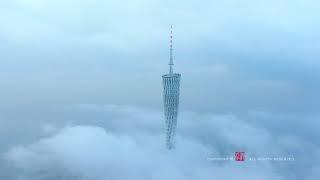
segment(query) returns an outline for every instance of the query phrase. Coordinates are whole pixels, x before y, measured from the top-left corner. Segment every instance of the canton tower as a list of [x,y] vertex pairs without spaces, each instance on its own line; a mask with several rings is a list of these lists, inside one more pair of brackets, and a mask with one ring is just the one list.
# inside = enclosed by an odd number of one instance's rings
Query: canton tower
[[170,54],[169,69],[169,73],[162,76],[163,84],[163,89],[164,111],[165,118],[166,134],[166,146],[169,150],[173,148],[174,146],[174,139],[176,132],[177,125],[178,109],[179,105],[180,83],[180,79],[181,75],[178,73],[173,73],[173,58],[172,37],[172,26],[171,24],[170,39]]

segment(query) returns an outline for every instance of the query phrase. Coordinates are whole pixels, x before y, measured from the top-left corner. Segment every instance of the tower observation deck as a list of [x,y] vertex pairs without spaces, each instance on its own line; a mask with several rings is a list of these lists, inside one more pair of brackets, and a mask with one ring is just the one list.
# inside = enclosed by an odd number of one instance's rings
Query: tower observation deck
[[169,150],[173,148],[174,146],[174,138],[176,133],[177,123],[178,113],[179,103],[180,85],[180,81],[181,75],[178,73],[174,73],[173,70],[173,58],[172,37],[172,27],[171,25],[170,38],[170,54],[169,69],[169,73],[162,76],[163,84],[163,89],[164,111],[165,118],[166,132],[166,146]]

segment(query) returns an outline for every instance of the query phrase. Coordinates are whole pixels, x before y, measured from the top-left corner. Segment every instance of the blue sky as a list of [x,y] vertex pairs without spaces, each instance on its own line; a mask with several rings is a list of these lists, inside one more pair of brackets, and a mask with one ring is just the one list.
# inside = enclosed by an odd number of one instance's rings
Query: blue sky
[[[316,22],[319,17],[317,10],[319,4],[315,1],[227,1],[223,2],[209,1],[198,2],[186,1],[181,2],[123,1],[112,2],[106,1],[43,1],[19,0],[19,1],[1,1],[1,16],[0,46],[2,50],[1,58],[3,93],[4,98],[11,97],[5,102],[24,103],[30,101],[42,103],[51,103],[50,96],[59,103],[65,103],[66,99],[70,99],[71,103],[82,103],[90,98],[91,103],[99,102],[125,103],[161,106],[160,98],[156,99],[161,92],[160,76],[167,70],[169,25],[174,24],[174,48],[176,69],[184,75],[184,90],[182,94],[187,109],[193,109],[209,111],[246,111],[257,108],[267,111],[317,111],[319,97],[317,93],[319,78],[318,48],[319,44],[319,26]],[[10,92],[14,87],[17,93],[31,98],[18,98]],[[118,89],[126,89],[127,85],[132,87],[132,95]],[[210,102],[198,100],[210,96]],[[139,86],[148,85],[144,88],[134,87],[133,81]],[[217,102],[214,109],[211,102]],[[57,91],[56,86],[63,89]],[[200,96],[197,101],[195,94]],[[195,102],[199,106],[192,106]],[[98,97],[93,97],[93,92]],[[242,101],[240,107],[238,101]],[[273,102],[269,102],[271,97]]]

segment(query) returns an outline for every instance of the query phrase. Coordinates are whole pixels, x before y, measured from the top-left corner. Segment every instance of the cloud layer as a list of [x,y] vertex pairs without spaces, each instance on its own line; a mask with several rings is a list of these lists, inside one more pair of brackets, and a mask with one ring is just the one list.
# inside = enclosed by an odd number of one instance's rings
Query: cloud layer
[[[302,135],[290,133],[285,135],[277,136],[268,130],[254,125],[231,115],[202,114],[190,112],[183,112],[180,117],[179,122],[177,145],[173,151],[166,151],[164,144],[162,113],[151,109],[128,106],[120,106],[110,105],[106,106],[88,105],[71,106],[67,111],[76,111],[87,115],[93,113],[101,117],[109,117],[105,120],[93,118],[91,122],[75,119],[69,125],[62,128],[43,127],[50,133],[41,139],[30,144],[13,146],[2,155],[8,172],[17,172],[4,175],[11,179],[120,179],[213,179],[298,179],[305,177],[312,179],[316,178],[320,148],[309,139],[301,139]],[[282,162],[262,161],[253,162],[247,161],[243,163],[232,161],[223,162],[209,161],[209,157],[218,157],[233,156],[235,151],[246,151],[247,157],[254,156],[295,156],[295,161]]]

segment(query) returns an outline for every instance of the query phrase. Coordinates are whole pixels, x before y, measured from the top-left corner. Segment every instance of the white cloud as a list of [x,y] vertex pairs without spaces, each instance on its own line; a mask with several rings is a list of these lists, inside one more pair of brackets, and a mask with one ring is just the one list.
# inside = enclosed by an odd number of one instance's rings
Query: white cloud
[[53,168],[57,166],[64,170],[64,176],[70,177],[72,175],[87,179],[161,179],[165,178],[174,179],[211,179],[217,176],[223,178],[239,178],[241,179],[253,177],[264,174],[266,177],[257,179],[278,178],[269,170],[265,170],[252,166],[252,170],[244,168],[244,172],[249,171],[248,174],[240,173],[241,171],[232,165],[227,165],[223,168],[210,163],[207,159],[209,150],[202,145],[196,142],[184,139],[180,137],[176,149],[168,153],[163,147],[161,142],[163,138],[159,136],[147,136],[138,141],[132,137],[105,132],[102,128],[86,126],[77,126],[75,127],[67,127],[53,137],[42,139],[38,143],[25,147],[17,147],[8,152],[7,159],[16,166],[20,168],[19,171],[26,173],[21,175],[27,178],[36,179],[44,178],[49,179],[58,176],[62,176]]
[[[177,142],[175,150],[169,152],[164,149],[164,135],[162,130],[163,122],[162,113],[151,109],[128,106],[121,106],[109,105],[105,106],[89,105],[77,105],[68,110],[78,110],[73,113],[98,115],[104,121],[73,119],[72,124],[63,128],[52,135],[45,137],[29,145],[18,145],[13,147],[4,154],[6,163],[11,164],[9,169],[19,172],[10,175],[13,180],[22,177],[26,179],[138,179],[210,179],[214,178],[223,179],[291,179],[293,173],[299,177],[309,173],[309,169],[304,166],[317,165],[316,159],[311,159],[308,155],[320,157],[317,153],[319,149],[316,145],[296,137],[296,135],[275,137],[269,130],[254,125],[233,115],[202,114],[190,112],[182,112],[179,120]],[[244,150],[248,156],[259,155],[265,156],[270,155],[286,156],[293,155],[297,160],[293,162],[248,162],[240,163],[232,161],[225,163],[219,163],[206,159],[212,156],[232,156],[234,151]],[[306,147],[307,154],[299,150],[301,146]],[[291,168],[300,168],[299,171],[291,172]]]

